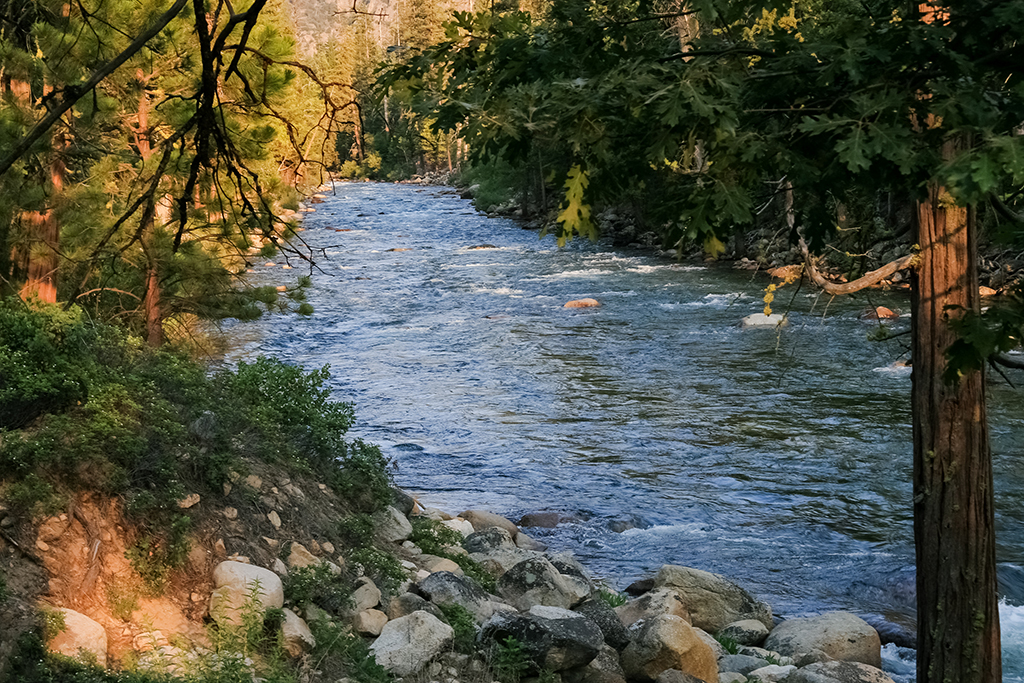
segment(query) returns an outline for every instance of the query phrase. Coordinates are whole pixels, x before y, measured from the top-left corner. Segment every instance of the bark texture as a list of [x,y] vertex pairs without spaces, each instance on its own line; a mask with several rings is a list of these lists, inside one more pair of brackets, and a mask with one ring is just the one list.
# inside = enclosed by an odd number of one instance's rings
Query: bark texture
[[[957,313],[948,306],[977,310],[979,305],[973,211],[955,205],[943,187],[934,184],[926,201],[918,203],[916,216],[920,261],[913,277],[913,358],[914,518],[917,571],[918,627],[918,683],[999,683],[1001,679],[1000,642],[996,588],[993,486],[986,413],[984,372],[974,372],[953,386],[942,382],[946,350],[956,337],[948,324],[949,316]],[[949,142],[947,155],[956,153]]]

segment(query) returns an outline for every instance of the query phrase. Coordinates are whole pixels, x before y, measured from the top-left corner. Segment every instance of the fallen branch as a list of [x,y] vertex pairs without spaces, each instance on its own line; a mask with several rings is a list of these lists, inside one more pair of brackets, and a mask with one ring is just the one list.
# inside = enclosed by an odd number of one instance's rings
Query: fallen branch
[[1019,369],[1024,370],[1024,360],[1018,360],[1005,354],[995,354],[990,357],[991,361],[1002,366],[1013,369]]
[[823,290],[833,295],[843,295],[853,293],[874,285],[889,277],[898,271],[910,268],[913,264],[915,255],[911,254],[891,262],[880,268],[870,272],[852,282],[841,284],[834,283],[826,279],[815,267],[814,261],[804,240],[800,238],[799,245],[804,257],[807,271],[813,283]]

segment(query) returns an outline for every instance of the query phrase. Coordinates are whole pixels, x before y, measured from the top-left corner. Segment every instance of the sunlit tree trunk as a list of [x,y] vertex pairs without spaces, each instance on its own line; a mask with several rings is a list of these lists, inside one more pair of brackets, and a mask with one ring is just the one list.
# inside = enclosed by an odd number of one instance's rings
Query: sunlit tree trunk
[[[945,188],[933,183],[925,200],[918,203],[915,218],[920,261],[913,276],[913,361],[914,519],[917,571],[918,627],[918,683],[999,683],[1001,679],[1000,642],[996,585],[993,483],[986,414],[984,372],[973,372],[954,385],[944,383],[945,352],[956,338],[947,321],[958,309],[979,310],[974,211],[955,205]],[[947,159],[956,154],[956,145],[950,141],[943,150]]]
[[[146,261],[146,286],[143,304],[146,323],[146,337],[148,346],[156,348],[164,343],[163,314],[161,302],[160,276],[159,261],[156,249],[155,222],[153,212],[147,210],[143,219],[147,224],[142,227],[141,244]],[[136,138],[137,146],[144,166],[152,156],[151,133],[149,121],[149,95],[146,89],[146,84],[153,75],[145,76],[140,68],[137,74],[141,89],[138,108]]]

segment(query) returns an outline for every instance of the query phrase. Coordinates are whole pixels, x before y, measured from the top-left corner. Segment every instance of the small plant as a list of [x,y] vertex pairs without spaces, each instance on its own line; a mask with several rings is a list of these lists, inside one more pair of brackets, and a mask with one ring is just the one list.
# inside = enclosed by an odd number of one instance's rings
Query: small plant
[[491,655],[491,665],[496,677],[503,683],[518,683],[530,669],[532,665],[527,652],[523,643],[515,638],[510,636],[494,646]]
[[464,654],[472,654],[475,650],[475,644],[477,631],[476,622],[472,614],[464,606],[454,603],[449,603],[438,605],[446,621],[454,629],[454,649],[458,652]]
[[365,574],[371,578],[382,592],[392,594],[408,577],[399,560],[392,555],[371,546],[355,550],[349,555],[350,564],[360,566]]
[[327,564],[319,564],[292,569],[284,579],[284,591],[292,604],[302,608],[312,604],[330,612],[337,613],[350,606],[351,584],[346,577],[334,574]]
[[139,600],[142,589],[131,579],[121,579],[108,585],[106,589],[108,604],[114,617],[123,621],[130,621],[134,612],[139,609]]
[[615,608],[624,605],[629,600],[626,596],[616,591],[601,589],[598,592],[597,597],[611,608]]
[[765,655],[764,659],[771,665],[782,666],[782,660],[773,653],[768,653],[770,654]]
[[717,635],[716,639],[727,653],[733,655],[738,654],[740,647],[736,640],[726,635]]
[[317,643],[310,655],[315,669],[322,672],[325,680],[334,680],[346,676],[358,683],[388,683],[393,679],[387,670],[377,663],[365,642],[346,628],[326,619],[312,620],[309,625]]
[[163,537],[148,536],[141,539],[127,550],[125,554],[131,565],[140,575],[149,595],[159,595],[166,585],[172,570],[181,567],[187,558],[190,545],[188,537],[188,532],[191,526],[191,518],[179,514],[171,524],[168,533]]
[[371,544],[374,534],[374,524],[372,518],[364,513],[358,513],[342,519],[338,522],[338,531],[346,545],[351,548],[363,548]]
[[494,578],[476,561],[464,554],[452,552],[447,548],[461,546],[462,536],[458,532],[443,525],[436,521],[423,517],[417,517],[412,520],[413,533],[409,538],[426,553],[436,555],[453,561],[460,566],[466,576],[476,581],[486,591],[492,593],[496,592],[496,583]]
[[64,613],[59,610],[43,607],[40,611],[40,622],[42,630],[42,635],[44,643],[49,643],[61,633],[67,629]]

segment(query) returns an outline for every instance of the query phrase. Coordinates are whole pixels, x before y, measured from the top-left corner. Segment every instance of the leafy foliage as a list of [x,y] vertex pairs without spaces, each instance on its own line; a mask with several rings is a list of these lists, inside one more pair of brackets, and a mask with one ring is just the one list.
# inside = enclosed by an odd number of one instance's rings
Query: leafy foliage
[[339,613],[351,605],[352,582],[345,575],[335,575],[324,562],[313,566],[292,568],[284,579],[284,590],[290,602],[300,608],[304,608],[311,604],[333,613]]

